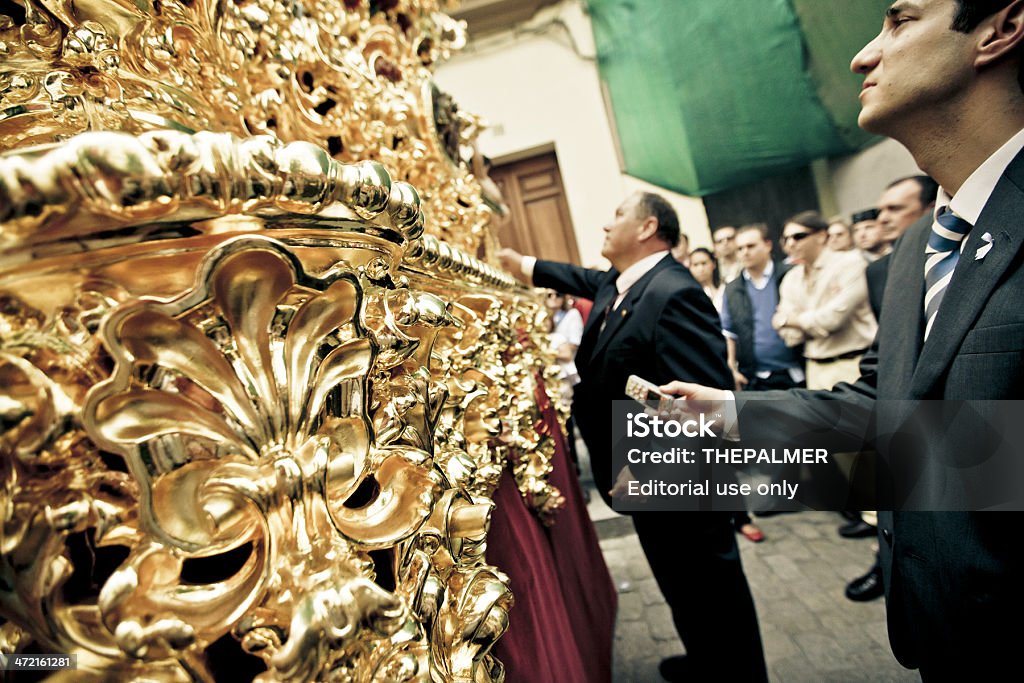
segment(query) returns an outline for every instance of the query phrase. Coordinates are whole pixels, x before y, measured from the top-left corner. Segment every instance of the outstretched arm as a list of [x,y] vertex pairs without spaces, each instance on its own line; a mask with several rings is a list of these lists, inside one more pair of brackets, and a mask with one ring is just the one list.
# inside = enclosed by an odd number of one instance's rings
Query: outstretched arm
[[609,272],[593,269],[589,269],[570,264],[541,260],[537,260],[533,267],[532,280],[535,286],[552,288],[557,291],[588,299],[593,300],[599,287],[610,277]]
[[861,377],[852,384],[842,383],[827,391],[798,389],[740,394],[693,383],[675,381],[660,387],[663,392],[685,399],[676,407],[683,415],[720,414],[724,416],[724,437],[730,440],[741,440],[746,444],[769,447],[785,444],[790,447],[827,448],[835,452],[855,452],[863,450],[871,434],[875,401],[875,370],[877,363],[877,346],[873,346],[861,362]]

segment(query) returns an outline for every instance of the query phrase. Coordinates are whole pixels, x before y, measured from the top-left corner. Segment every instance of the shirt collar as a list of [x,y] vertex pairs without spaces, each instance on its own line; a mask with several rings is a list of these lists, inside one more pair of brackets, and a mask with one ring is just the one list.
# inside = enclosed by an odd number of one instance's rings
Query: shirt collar
[[634,263],[623,271],[616,280],[616,286],[617,290],[620,295],[624,293],[634,284],[639,280],[670,252],[667,250],[663,250],[647,256]]
[[769,259],[768,263],[761,276],[757,281],[754,281],[746,268],[742,269],[742,274],[745,280],[753,283],[756,288],[763,289],[764,285],[772,276],[774,272],[774,264],[773,260]]
[[825,246],[822,250],[812,266],[808,269],[805,263],[805,271],[810,270],[818,271],[826,268],[831,260],[832,260],[837,253]]
[[952,211],[972,225],[976,224],[998,181],[1010,163],[1024,147],[1024,128],[1005,143],[973,172],[965,182],[955,196],[951,198],[944,188],[940,188],[936,200],[936,214],[941,207],[949,206]]

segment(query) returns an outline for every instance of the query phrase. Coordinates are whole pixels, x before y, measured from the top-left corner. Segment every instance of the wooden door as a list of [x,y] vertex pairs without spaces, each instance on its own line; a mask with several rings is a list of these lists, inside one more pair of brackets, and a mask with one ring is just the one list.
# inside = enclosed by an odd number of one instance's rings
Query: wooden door
[[579,264],[579,252],[555,153],[549,152],[525,159],[494,167],[489,174],[501,190],[504,200],[510,209],[510,216],[499,228],[497,236],[502,245],[528,255],[535,255],[541,258]]

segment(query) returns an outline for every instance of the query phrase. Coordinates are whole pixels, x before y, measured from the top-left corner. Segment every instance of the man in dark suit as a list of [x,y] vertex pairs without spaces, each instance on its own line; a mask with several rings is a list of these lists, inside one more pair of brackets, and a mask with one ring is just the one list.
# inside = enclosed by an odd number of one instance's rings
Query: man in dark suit
[[[895,180],[887,186],[879,201],[880,210],[879,221],[890,246],[923,217],[932,215],[938,188],[937,183],[928,176],[916,175]],[[876,553],[876,560],[867,572],[849,582],[845,590],[846,597],[855,601],[869,601],[881,597],[884,592],[881,564]],[[875,319],[880,319],[881,309],[890,261],[891,250],[880,258],[868,265],[865,271],[868,289],[868,300]],[[874,512],[869,512],[863,517],[859,516],[839,528],[839,534],[844,537],[853,538],[875,535],[877,530],[873,520]]]
[[[867,411],[875,407],[877,446],[884,463],[897,470],[905,447],[915,447],[924,456],[917,464],[918,495],[943,501],[969,484],[965,478],[976,443],[993,436],[981,418],[941,424],[925,420],[924,429],[908,424],[911,404],[920,401],[989,401],[991,409],[1024,395],[1024,162],[1024,97],[1020,77],[1024,24],[1024,4],[1018,0],[901,0],[888,9],[881,33],[853,59],[852,69],[863,76],[861,127],[897,139],[909,149],[919,166],[941,185],[934,222],[925,218],[907,231],[892,255],[877,339],[861,365],[861,379],[828,392],[771,392],[772,401],[737,400],[737,436],[745,441],[786,438],[774,424],[780,420],[805,431],[832,427],[819,437],[843,445],[846,425],[827,424],[838,398]],[[897,511],[880,514],[879,527],[891,646],[901,664],[920,670],[924,680],[998,680],[1019,669],[1020,616],[1024,608],[1024,559],[1018,535],[1023,518],[1017,513],[972,512]],[[674,382],[665,390],[700,401],[727,399],[725,392]],[[913,442],[888,443],[886,435],[913,428],[918,435]],[[1019,465],[1021,444],[1014,443],[1014,459]],[[880,484],[900,482],[887,476]]]
[[[612,263],[612,270],[602,271],[525,257],[506,249],[498,255],[506,269],[530,279],[534,284],[594,300],[594,307],[575,358],[581,382],[575,386],[572,412],[590,453],[599,492],[611,506],[614,486],[622,486],[629,473],[612,473],[612,401],[624,399],[627,379],[632,373],[658,384],[679,376],[716,387],[732,386],[718,315],[699,283],[669,253],[679,238],[678,220],[672,206],[657,194],[637,192],[618,207],[613,221],[606,227],[602,255]],[[643,512],[632,515],[637,534],[688,654],[663,661],[660,670],[667,680],[710,680],[721,675],[730,680],[767,681],[756,614],[742,567],[728,512]]]
[[[895,180],[887,186],[879,201],[879,213],[878,220],[886,243],[891,247],[907,230],[924,216],[930,216],[933,212],[938,188],[937,183],[929,176],[916,175]],[[876,318],[879,317],[887,276],[891,250],[880,258],[869,264],[865,272],[868,281],[869,301]]]
[[887,185],[879,199],[877,220],[882,233],[883,240],[891,247],[908,228],[933,210],[938,188],[937,184],[932,178],[922,175],[914,175],[896,179]]

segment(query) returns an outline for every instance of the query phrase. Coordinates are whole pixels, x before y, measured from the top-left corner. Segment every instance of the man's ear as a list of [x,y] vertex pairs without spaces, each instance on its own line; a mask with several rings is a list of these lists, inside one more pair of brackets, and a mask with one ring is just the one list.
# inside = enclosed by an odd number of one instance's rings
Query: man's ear
[[989,66],[1003,59],[1008,55],[1019,51],[1024,41],[1024,0],[1014,0],[1008,6],[997,12],[983,22],[978,50],[975,60],[975,67]]
[[638,234],[638,240],[642,242],[646,241],[652,238],[657,234],[658,224],[658,220],[653,216],[648,216],[641,224]]

